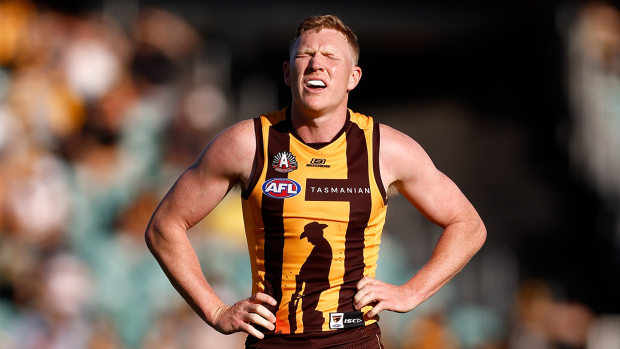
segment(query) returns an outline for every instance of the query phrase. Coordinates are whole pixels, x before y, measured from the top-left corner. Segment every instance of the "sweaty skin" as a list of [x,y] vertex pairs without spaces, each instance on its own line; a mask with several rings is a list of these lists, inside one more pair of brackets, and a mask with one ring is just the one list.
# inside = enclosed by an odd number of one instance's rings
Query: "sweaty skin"
[[[256,146],[253,120],[244,120],[228,128],[211,141],[199,158],[178,180],[162,201],[152,217],[145,234],[147,245],[176,289],[203,320],[220,332],[227,334],[242,331],[261,339],[264,335],[249,324],[254,323],[270,330],[274,329],[275,316],[261,304],[277,305],[273,298],[260,292],[231,306],[224,304],[209,285],[202,272],[197,256],[186,235],[186,231],[211,212],[233,186],[239,183],[245,188],[250,179]],[[408,312],[434,294],[460,270],[482,246],[487,235],[484,224],[473,207],[453,182],[436,168],[422,148],[411,138],[385,125],[381,125],[380,170],[384,188],[393,186],[427,218],[444,229],[428,263],[406,283],[399,286],[391,285],[369,277],[360,280],[354,302],[358,309],[369,304],[375,306],[366,316],[371,317],[384,310]],[[331,29],[303,33],[294,46],[290,61],[284,63],[284,78],[292,93],[291,123],[306,143],[329,142],[343,126],[346,120],[348,93],[356,87],[361,78],[361,69],[354,64],[349,44],[342,33]],[[313,82],[319,80],[326,86]]]

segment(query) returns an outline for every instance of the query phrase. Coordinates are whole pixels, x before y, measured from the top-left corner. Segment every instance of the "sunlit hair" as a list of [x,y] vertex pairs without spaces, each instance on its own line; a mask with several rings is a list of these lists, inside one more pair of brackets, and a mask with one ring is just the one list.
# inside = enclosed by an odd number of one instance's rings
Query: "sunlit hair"
[[360,50],[355,33],[337,17],[333,15],[325,15],[323,16],[310,16],[304,19],[298,27],[296,35],[290,42],[289,54],[291,54],[294,46],[297,40],[304,32],[313,31],[318,32],[323,29],[334,29],[344,34],[350,46],[355,67],[358,63]]

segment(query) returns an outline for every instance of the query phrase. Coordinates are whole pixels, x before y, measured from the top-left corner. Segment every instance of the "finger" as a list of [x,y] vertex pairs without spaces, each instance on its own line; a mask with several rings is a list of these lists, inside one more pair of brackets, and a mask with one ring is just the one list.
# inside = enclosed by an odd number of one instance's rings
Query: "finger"
[[384,303],[385,302],[380,302],[375,306],[370,311],[366,313],[366,316],[371,318],[375,316],[385,308]]
[[379,301],[378,296],[375,291],[370,291],[359,300],[355,305],[355,306],[358,310],[362,308],[368,304],[374,301]]
[[263,339],[264,337],[263,333],[262,333],[248,323],[241,323],[239,327],[240,330],[249,334],[259,339]]
[[358,290],[354,297],[354,303],[356,303],[358,302],[365,296],[374,289],[371,285],[365,285],[364,287]]
[[255,307],[251,308],[251,312],[257,313],[259,315],[267,320],[272,323],[275,323],[276,319],[276,318],[273,313],[266,308],[262,305],[256,305]]
[[255,313],[246,313],[245,320],[246,322],[250,322],[261,326],[266,329],[271,330],[275,329],[275,325],[271,323],[261,316]]
[[368,304],[364,305],[358,309],[360,310],[358,311],[363,311],[363,309],[369,307],[373,308],[380,302],[374,301],[369,302]]
[[249,299],[252,303],[266,303],[271,305],[274,306],[277,304],[276,300],[272,297],[264,293],[259,292],[255,294]]
[[364,286],[368,284],[375,285],[377,280],[368,276],[365,276],[358,282],[357,287],[358,291],[359,290],[363,288]]

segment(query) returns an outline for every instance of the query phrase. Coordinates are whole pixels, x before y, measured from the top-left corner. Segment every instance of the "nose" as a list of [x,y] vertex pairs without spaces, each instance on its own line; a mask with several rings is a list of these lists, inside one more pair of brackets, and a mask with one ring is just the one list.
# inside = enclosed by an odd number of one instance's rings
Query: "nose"
[[319,54],[317,54],[311,57],[309,64],[309,68],[313,71],[322,71],[324,70],[324,66],[323,57]]

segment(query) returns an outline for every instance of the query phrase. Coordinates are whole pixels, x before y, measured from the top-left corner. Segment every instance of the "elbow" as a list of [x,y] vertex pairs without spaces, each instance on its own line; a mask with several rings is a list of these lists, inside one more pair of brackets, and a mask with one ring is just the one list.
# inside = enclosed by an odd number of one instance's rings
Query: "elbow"
[[158,242],[161,238],[161,234],[157,231],[151,222],[148,226],[145,232],[144,236],[146,245],[151,252],[151,253],[155,254],[155,253],[157,249]]
[[144,236],[146,245],[147,245],[148,248],[152,253],[155,242],[155,233],[151,225],[149,225],[146,230]]
[[478,216],[478,221],[476,225],[475,232],[475,236],[476,246],[477,250],[480,250],[484,244],[486,240],[487,235],[487,231],[485,226],[481,218],[479,217]]
[[159,221],[155,219],[152,219],[147,228],[144,236],[146,245],[150,251],[156,258],[170,250],[170,248],[179,242],[179,239],[187,230],[178,228],[176,226],[164,221]]

